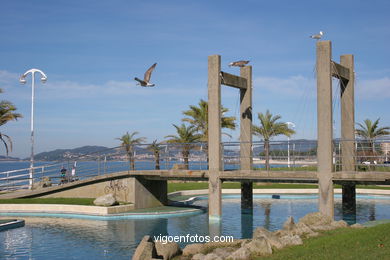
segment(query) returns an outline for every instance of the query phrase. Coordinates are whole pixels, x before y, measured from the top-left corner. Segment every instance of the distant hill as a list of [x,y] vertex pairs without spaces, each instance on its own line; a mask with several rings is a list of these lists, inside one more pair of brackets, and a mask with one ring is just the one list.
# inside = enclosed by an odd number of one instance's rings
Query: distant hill
[[60,161],[66,159],[76,158],[87,154],[100,153],[104,151],[109,149],[108,147],[100,146],[82,146],[84,147],[80,147],[72,149],[57,149],[52,151],[39,153],[33,156],[35,160],[46,161]]
[[17,161],[21,160],[20,158],[5,156],[1,156],[0,154],[0,161]]

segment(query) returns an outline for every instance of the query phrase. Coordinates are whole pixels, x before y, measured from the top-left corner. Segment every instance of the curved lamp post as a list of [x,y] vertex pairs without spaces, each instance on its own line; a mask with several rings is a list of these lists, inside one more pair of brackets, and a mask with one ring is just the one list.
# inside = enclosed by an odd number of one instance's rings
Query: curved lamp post
[[31,69],[27,71],[19,78],[20,83],[25,84],[26,82],[26,77],[27,77],[29,73],[31,73],[32,81],[32,93],[31,114],[31,153],[30,162],[29,183],[29,189],[32,189],[33,179],[33,174],[34,168],[33,170],[34,164],[34,97],[35,89],[34,91],[35,79],[35,73],[39,73],[41,77],[41,82],[44,83],[47,81],[47,77],[44,72],[38,69]]
[[[286,137],[288,138],[288,144],[287,142],[288,146],[288,152],[287,150],[288,154],[288,168],[290,168],[290,137]],[[286,122],[286,123],[289,129],[291,126],[291,128],[295,128],[295,124],[291,122]]]

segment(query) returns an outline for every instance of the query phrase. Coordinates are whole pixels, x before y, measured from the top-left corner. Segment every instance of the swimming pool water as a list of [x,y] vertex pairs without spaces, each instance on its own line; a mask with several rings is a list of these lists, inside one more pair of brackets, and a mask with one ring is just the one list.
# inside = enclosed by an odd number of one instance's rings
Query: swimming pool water
[[[138,243],[144,235],[156,236],[161,235],[209,235],[208,213],[196,215],[166,218],[114,220],[109,221],[67,218],[51,218],[23,217],[26,221],[26,227],[0,232],[0,259],[118,259],[130,259]],[[217,226],[217,231],[222,235],[234,236],[236,238],[246,238],[251,237],[254,228],[261,226],[271,230],[280,229],[288,216],[293,216],[296,221],[308,213],[317,211],[317,201],[316,196],[281,195],[281,199],[272,199],[259,195],[254,195],[254,203],[253,214],[241,214],[239,195],[223,197],[223,216],[221,224]],[[363,223],[371,220],[390,219],[390,197],[382,196],[359,196],[357,200],[357,211],[356,222]],[[336,220],[342,219],[341,200],[336,197],[335,208],[335,216]],[[197,200],[195,205],[207,206],[207,200]],[[212,229],[215,233],[215,224]]]

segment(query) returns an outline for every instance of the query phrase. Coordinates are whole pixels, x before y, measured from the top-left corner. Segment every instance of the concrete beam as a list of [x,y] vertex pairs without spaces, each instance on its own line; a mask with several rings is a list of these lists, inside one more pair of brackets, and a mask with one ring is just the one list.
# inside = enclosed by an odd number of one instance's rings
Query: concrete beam
[[219,177],[219,173],[222,169],[221,144],[221,79],[220,75],[221,69],[221,57],[218,55],[213,55],[208,57],[208,144],[209,166],[209,220],[220,220],[222,213],[222,192],[221,194],[222,184]]
[[[247,79],[241,76],[241,77],[221,71],[221,84],[232,87],[242,89],[247,89]],[[248,67],[244,67],[242,68],[246,68]]]
[[337,62],[332,61],[332,76],[340,79],[341,80],[349,80],[350,78],[350,71],[349,67],[345,66],[344,66],[341,64],[335,63]]
[[319,210],[320,212],[333,218],[334,216],[334,204],[332,175],[333,173],[333,148],[332,105],[332,80],[331,47],[331,41],[319,41],[317,44],[317,118],[318,144],[317,148],[318,168],[319,194]]

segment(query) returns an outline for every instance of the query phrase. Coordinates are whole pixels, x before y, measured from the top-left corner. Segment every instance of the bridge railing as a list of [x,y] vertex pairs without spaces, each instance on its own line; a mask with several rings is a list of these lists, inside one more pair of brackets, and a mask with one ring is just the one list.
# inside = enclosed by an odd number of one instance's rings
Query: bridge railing
[[[267,161],[268,161],[270,170],[292,170],[290,171],[299,170],[303,170],[312,171],[316,166],[317,162],[316,158],[317,148],[317,142],[310,140],[290,140],[274,141],[272,140],[268,142],[260,141],[252,142],[251,146],[252,152],[252,169],[259,170],[265,170]],[[225,170],[240,169],[240,158],[245,158],[245,156],[240,154],[240,142],[226,142],[222,144],[223,146],[223,164]],[[267,146],[268,147],[268,153],[267,154]]]
[[[101,150],[86,154],[74,154],[66,153],[60,157],[49,158],[51,157],[41,158],[45,161],[36,161],[33,169],[28,168],[29,162],[19,162],[15,164],[18,169],[0,172],[0,192],[32,188],[29,187],[30,175],[30,171],[33,171],[33,188],[44,185],[61,185],[65,183],[89,178],[109,173],[124,171],[139,170],[151,170],[158,169],[162,170],[175,169],[189,169],[196,170],[207,169],[207,145],[204,143],[195,143],[191,144],[183,143],[178,144],[172,143],[163,143],[158,146],[157,150],[153,150],[150,144],[144,144],[134,145],[132,151],[127,151],[122,147],[117,147]],[[130,163],[133,159],[134,164]],[[62,168],[66,170],[61,172]]]
[[[132,151],[128,152],[122,147],[117,147],[96,151],[86,154],[74,154],[66,153],[60,157],[54,158],[45,158],[41,161],[36,161],[33,169],[33,182],[35,186],[52,185],[61,185],[68,182],[86,179],[92,177],[115,172],[137,170],[152,170],[156,169],[165,170],[177,169],[208,170],[208,148],[206,143],[177,144],[169,143],[161,143],[156,151],[151,148],[151,144],[143,144],[135,145]],[[294,171],[317,171],[317,142],[313,140],[285,140],[283,141],[270,141],[268,158],[271,171],[289,170]],[[342,148],[343,144],[352,142],[355,151],[354,164],[355,170],[364,171],[372,171],[377,170],[390,171],[390,138],[377,140],[334,140],[333,162],[335,171],[342,171]],[[15,163],[16,168],[0,172],[0,192],[29,188],[30,172],[29,161]],[[222,162],[224,170],[240,170],[240,142],[222,142]],[[257,141],[252,143],[252,169],[264,170],[267,157],[265,150],[265,141]],[[134,159],[134,170],[131,162],[130,158]],[[66,169],[66,173],[61,173],[62,168]]]
[[390,171],[390,138],[388,137],[378,139],[365,139],[347,140],[343,140],[339,139],[334,141],[334,158],[335,170],[339,171],[343,170],[343,145],[346,145],[354,149],[353,165],[354,170],[359,171]]

